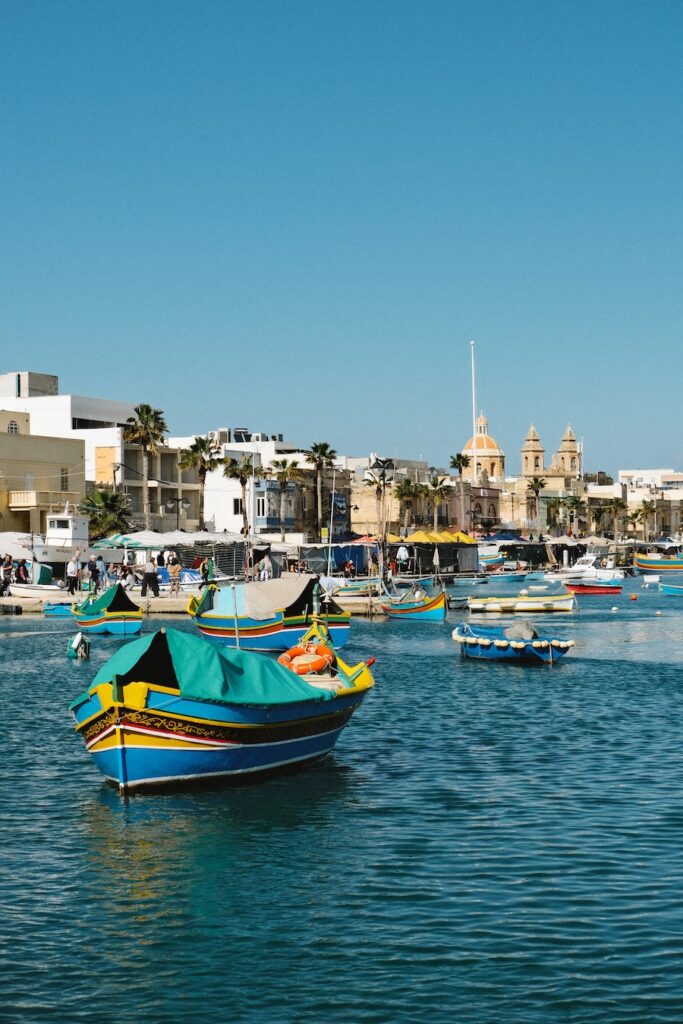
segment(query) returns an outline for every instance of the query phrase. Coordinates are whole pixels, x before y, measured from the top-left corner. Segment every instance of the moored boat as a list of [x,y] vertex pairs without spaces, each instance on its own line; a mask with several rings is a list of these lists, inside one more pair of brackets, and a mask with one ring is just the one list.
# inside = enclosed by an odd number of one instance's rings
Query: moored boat
[[581,579],[575,580],[569,579],[565,581],[565,585],[568,590],[576,594],[618,594],[622,592],[623,586],[620,580],[615,580]]
[[312,682],[257,654],[206,644],[201,638],[178,630],[162,630],[126,644],[100,668],[87,691],[71,704],[77,730],[106,780],[123,792],[239,777],[276,770],[322,757],[332,750],[340,734],[375,682],[366,662],[350,668],[336,659],[336,676]]
[[510,627],[485,627],[462,622],[453,631],[453,639],[459,643],[461,654],[467,658],[497,661],[509,661],[552,664],[567,653],[574,645],[574,641],[555,636],[539,635],[530,623],[520,622]]
[[634,569],[641,573],[654,573],[661,574],[678,573],[683,574],[683,554],[670,555],[659,552],[650,552],[646,554],[635,553],[633,561]]
[[316,576],[288,574],[276,579],[250,583],[239,583],[219,588],[211,586],[198,598],[192,596],[186,609],[202,635],[211,642],[249,650],[282,651],[299,642],[310,626],[315,616],[321,615],[329,628],[335,648],[342,647],[348,637],[351,615],[340,608],[333,599],[323,593]]
[[434,595],[428,594],[420,587],[407,592],[399,598],[382,601],[382,608],[390,618],[406,621],[444,621],[447,613],[447,607],[446,596],[443,590]]
[[80,629],[92,633],[107,633],[119,636],[132,636],[141,631],[142,621],[142,610],[128,596],[121,584],[116,585],[104,591],[98,596],[93,595],[80,605],[71,610]]
[[683,597],[683,584],[663,583],[659,582],[658,588],[661,593],[672,596]]
[[489,597],[468,596],[468,607],[471,612],[499,613],[544,612],[573,612],[575,604],[575,595],[564,587],[556,588],[537,586],[524,590],[512,595],[493,595]]

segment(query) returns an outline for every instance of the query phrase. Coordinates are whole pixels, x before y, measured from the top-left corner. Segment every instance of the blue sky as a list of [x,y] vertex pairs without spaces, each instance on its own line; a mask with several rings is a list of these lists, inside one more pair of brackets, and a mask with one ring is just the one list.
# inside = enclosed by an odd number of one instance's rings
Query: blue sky
[[327,439],[339,452],[420,457],[444,465],[472,433],[469,339],[476,341],[478,400],[513,472],[519,471],[519,450],[531,421],[550,455],[568,423],[585,444],[587,470],[669,466],[683,471],[682,380],[682,82],[683,4],[670,2],[289,2],[8,2],[3,5],[0,72],[1,370],[30,369],[59,374],[62,391],[150,403],[164,410],[174,435],[236,425],[283,434],[299,444]]

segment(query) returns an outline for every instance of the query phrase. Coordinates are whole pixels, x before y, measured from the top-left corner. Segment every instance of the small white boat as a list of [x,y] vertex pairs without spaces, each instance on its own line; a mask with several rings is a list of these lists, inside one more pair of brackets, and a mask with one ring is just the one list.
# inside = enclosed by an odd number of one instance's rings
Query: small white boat
[[574,594],[562,587],[562,589],[538,587],[531,587],[527,590],[522,590],[512,595],[498,595],[487,597],[469,596],[467,602],[470,612],[479,612],[503,614],[510,613],[514,614],[519,613],[573,612],[576,603]]
[[599,563],[600,556],[595,553],[587,553],[582,556],[572,565],[563,567],[545,574],[544,578],[549,581],[584,580],[611,580],[624,579],[625,573],[609,564],[603,567]]
[[12,597],[30,597],[51,598],[59,595],[63,596],[68,593],[65,588],[61,587],[57,584],[11,583],[8,589]]

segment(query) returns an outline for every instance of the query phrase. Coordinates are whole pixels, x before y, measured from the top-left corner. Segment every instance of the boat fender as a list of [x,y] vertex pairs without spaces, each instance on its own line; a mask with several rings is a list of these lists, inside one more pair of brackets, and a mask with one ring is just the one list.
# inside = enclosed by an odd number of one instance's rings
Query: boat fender
[[526,646],[526,643],[519,641],[511,641],[510,645],[512,649],[519,650],[524,650]]
[[491,640],[484,638],[480,638],[479,641],[480,646],[487,648],[491,646]]
[[497,639],[493,642],[495,646],[500,649],[506,649],[509,645],[508,641]]

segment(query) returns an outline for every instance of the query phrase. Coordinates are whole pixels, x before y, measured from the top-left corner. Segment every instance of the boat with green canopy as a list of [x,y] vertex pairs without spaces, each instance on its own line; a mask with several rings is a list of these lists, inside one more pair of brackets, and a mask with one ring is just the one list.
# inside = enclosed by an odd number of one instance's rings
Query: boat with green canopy
[[123,792],[247,776],[313,760],[328,753],[374,683],[367,661],[351,667],[338,659],[322,673],[301,676],[261,654],[209,644],[197,636],[176,629],[163,629],[125,644],[99,669],[87,691],[71,704],[77,730],[106,780]]
[[117,584],[98,595],[91,595],[81,604],[73,609],[73,614],[80,629],[90,633],[107,633],[119,636],[132,636],[140,632],[142,624],[142,609],[132,601],[121,584]]

